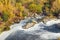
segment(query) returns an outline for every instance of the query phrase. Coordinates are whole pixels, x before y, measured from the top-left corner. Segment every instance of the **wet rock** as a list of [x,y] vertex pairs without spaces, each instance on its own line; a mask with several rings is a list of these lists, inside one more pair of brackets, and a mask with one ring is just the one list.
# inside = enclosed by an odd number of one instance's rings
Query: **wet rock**
[[60,30],[60,23],[59,23],[55,25],[57,29],[58,27]]
[[28,23],[24,26],[22,27],[25,29],[27,29],[34,26],[36,23],[34,22],[30,22],[32,23]]

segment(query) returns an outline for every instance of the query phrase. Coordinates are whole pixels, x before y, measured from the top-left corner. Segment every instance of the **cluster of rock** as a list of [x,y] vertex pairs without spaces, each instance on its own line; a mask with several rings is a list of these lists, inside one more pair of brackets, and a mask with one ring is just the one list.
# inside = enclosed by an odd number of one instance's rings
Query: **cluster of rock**
[[34,22],[30,23],[28,23],[22,28],[27,29],[34,26],[36,23]]
[[27,24],[22,27],[25,29],[27,29],[34,26],[34,25],[38,22],[34,20],[30,20],[26,23]]

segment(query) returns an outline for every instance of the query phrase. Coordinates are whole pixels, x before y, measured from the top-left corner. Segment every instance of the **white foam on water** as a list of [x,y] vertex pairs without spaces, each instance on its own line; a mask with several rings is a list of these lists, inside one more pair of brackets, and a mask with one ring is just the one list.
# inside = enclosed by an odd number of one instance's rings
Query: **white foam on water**
[[[20,23],[16,24],[10,26],[11,30],[7,31],[4,32],[0,34],[0,40],[5,40],[5,38],[6,38],[12,33],[18,30],[21,30],[19,31],[24,30],[24,32],[28,32],[33,33],[34,32],[38,34],[39,36],[40,34],[40,38],[43,39],[58,39],[56,38],[60,37],[60,33],[56,33],[48,31],[49,30],[46,31],[42,28],[45,28],[45,26],[49,26],[54,24],[60,23],[60,19],[58,20],[53,20],[49,21],[45,24],[42,22],[36,24],[32,27],[28,29],[23,29],[22,26],[25,25],[28,20],[22,20]],[[36,32],[36,30],[39,30],[39,32]],[[54,26],[52,26],[52,27],[53,27]]]

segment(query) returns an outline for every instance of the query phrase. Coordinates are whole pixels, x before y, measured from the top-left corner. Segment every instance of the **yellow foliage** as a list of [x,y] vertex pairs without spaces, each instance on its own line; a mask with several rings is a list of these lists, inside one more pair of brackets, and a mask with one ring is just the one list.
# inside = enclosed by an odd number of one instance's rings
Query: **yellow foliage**
[[0,10],[1,10],[5,9],[2,7],[4,7],[2,3],[0,1]]
[[10,14],[9,18],[14,18],[15,17],[15,13],[14,15],[11,11],[9,14]]
[[60,9],[60,0],[55,0],[54,4],[53,2],[53,7],[51,8],[55,9],[53,10]]
[[20,10],[22,12],[24,10],[24,6],[21,5],[21,3],[16,3],[16,8]]
[[23,15],[21,11],[20,13],[20,17],[23,17]]

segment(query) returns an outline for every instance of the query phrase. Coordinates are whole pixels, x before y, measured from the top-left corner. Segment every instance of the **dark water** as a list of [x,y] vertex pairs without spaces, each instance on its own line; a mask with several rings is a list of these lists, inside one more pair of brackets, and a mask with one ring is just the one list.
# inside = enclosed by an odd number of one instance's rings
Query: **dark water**
[[18,30],[18,31],[12,33],[4,40],[57,40],[55,39],[41,39],[40,36],[41,35],[31,34],[26,33],[23,31]]
[[17,32],[13,33],[6,38],[5,40],[40,40],[40,39],[39,35],[34,35],[26,33],[22,31],[15,31]]

